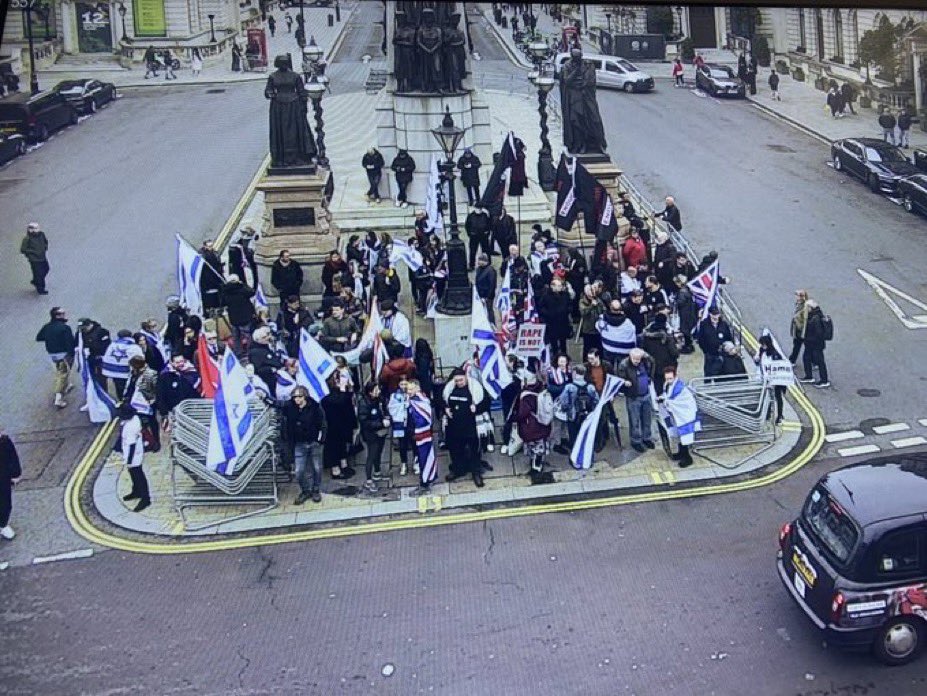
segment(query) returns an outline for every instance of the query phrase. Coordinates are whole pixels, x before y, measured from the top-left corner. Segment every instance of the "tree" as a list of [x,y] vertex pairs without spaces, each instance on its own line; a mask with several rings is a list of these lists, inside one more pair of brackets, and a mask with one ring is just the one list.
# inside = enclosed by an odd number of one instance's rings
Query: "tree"
[[879,25],[874,29],[864,32],[859,41],[859,58],[861,63],[867,66],[867,81],[868,79],[868,66],[873,63],[879,70],[879,78],[892,83],[896,83],[898,76],[900,64],[902,38],[912,24],[911,19],[903,18],[897,25],[893,25],[887,16],[883,15],[880,20]]
[[648,33],[655,34],[661,34],[665,37],[669,37],[673,34],[674,28],[673,9],[668,6],[653,6],[646,8],[646,28]]

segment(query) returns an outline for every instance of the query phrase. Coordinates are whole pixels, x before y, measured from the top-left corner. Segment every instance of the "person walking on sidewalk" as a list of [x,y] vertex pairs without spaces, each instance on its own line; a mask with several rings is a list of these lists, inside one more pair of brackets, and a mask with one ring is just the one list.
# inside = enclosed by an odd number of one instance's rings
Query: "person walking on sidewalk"
[[199,77],[203,67],[203,61],[198,47],[194,47],[191,52],[191,73],[194,78]]
[[271,38],[275,37],[276,21],[273,15],[268,15],[267,19],[267,23],[268,29],[270,33]]
[[677,57],[673,64],[672,71],[672,75],[674,79],[674,87],[685,87],[684,68],[680,58]]
[[38,294],[47,295],[45,280],[50,268],[47,258],[48,240],[37,222],[32,222],[27,225],[27,232],[21,243],[20,251],[26,258],[30,265],[32,276],[30,283],[34,286]]
[[897,120],[897,124],[899,136],[898,139],[898,145],[905,149],[909,149],[909,133],[912,123],[912,119],[908,112],[907,108],[903,108],[899,114]]
[[284,18],[287,28],[287,33],[292,33],[293,18],[287,11]]
[[0,537],[9,540],[14,539],[15,533],[9,523],[12,510],[12,488],[20,479],[22,472],[20,461],[14,444],[7,434],[3,432],[2,426],[0,426]]
[[143,59],[146,66],[146,72],[143,79],[149,79],[149,77],[158,77],[158,64],[155,50],[153,45],[150,45],[145,51]]
[[[326,422],[324,413],[320,405],[309,398],[308,391],[305,387],[299,386],[294,389],[284,411],[286,440],[291,451],[295,465],[295,475],[301,491],[293,503],[299,506],[311,497],[314,502],[321,502],[320,490],[322,469],[321,450],[326,434]],[[311,475],[307,469],[311,465]]]
[[[830,386],[824,352],[828,336],[826,325],[829,321],[824,315],[817,302],[809,299],[806,304],[808,308],[808,314],[804,342],[804,355],[803,360],[804,376],[800,381],[806,383],[813,382],[815,387],[826,388]],[[818,366],[819,374],[819,380],[813,381],[813,366]]]
[[177,79],[174,73],[173,62],[173,57],[169,49],[165,49],[162,54],[162,59],[164,63],[165,76],[165,80]]
[[795,303],[790,328],[790,332],[793,342],[792,348],[789,358],[790,363],[796,364],[800,352],[804,341],[806,326],[807,322],[808,308],[806,304],[808,299],[808,294],[806,290],[800,289],[795,291]]
[[144,444],[141,421],[132,406],[127,403],[121,403],[117,411],[120,427],[121,453],[131,479],[132,485],[130,492],[123,497],[124,501],[139,500],[133,512],[141,512],[151,505],[149,484],[142,468],[144,453]]
[[774,68],[769,75],[768,82],[771,92],[771,100],[781,101],[781,97],[779,93],[779,89],[780,79],[778,74]]
[[53,307],[50,311],[50,321],[43,326],[36,336],[36,342],[44,342],[46,350],[55,368],[54,395],[54,405],[61,410],[68,404],[64,401],[64,396],[72,387],[69,382],[70,370],[74,359],[75,337],[67,322],[67,317],[65,309],[61,307]]
[[853,104],[856,98],[856,92],[852,85],[848,82],[845,82],[840,88],[840,92],[842,97],[845,109],[849,110],[850,114],[856,115]]
[[882,129],[883,140],[893,145],[895,144],[895,133],[896,121],[895,117],[887,107],[883,107],[877,122]]
[[826,103],[830,110],[833,118],[836,119],[840,117],[842,108],[841,107],[841,98],[835,86],[831,86],[826,97]]

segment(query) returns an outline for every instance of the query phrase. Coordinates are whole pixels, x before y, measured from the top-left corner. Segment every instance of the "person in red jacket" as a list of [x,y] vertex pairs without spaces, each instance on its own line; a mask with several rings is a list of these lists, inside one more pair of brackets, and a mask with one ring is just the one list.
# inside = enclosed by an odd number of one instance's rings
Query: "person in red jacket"
[[635,267],[646,264],[648,260],[647,249],[643,241],[637,228],[632,227],[630,231],[630,236],[623,244],[621,250],[622,257],[626,268],[634,266]]
[[685,87],[684,71],[684,67],[680,59],[677,57],[673,64],[672,71],[672,75],[674,79],[674,87]]
[[383,366],[378,377],[378,382],[383,392],[386,399],[398,388],[401,381],[405,379],[410,379],[416,377],[416,369],[415,364],[412,359],[403,357],[401,344],[397,344],[400,348],[393,347],[392,350],[388,349],[390,353],[390,360]]
[[523,387],[517,403],[516,420],[519,435],[524,443],[525,451],[531,462],[531,472],[535,475],[540,473],[543,469],[546,456],[550,450],[549,440],[552,428],[550,423],[544,424],[538,420],[539,404],[542,398],[551,399],[544,386],[537,376],[537,362],[533,357],[529,362],[528,371],[523,379]]

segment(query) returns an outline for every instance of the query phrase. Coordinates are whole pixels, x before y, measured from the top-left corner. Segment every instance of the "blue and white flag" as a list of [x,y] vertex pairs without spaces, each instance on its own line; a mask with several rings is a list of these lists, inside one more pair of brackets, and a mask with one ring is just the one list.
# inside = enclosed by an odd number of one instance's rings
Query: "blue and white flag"
[[206,460],[206,466],[210,469],[227,476],[233,473],[238,460],[253,434],[253,422],[248,403],[248,396],[254,393],[254,389],[246,372],[235,356],[234,351],[228,350],[223,354],[219,367],[219,381],[213,403],[213,409]]
[[699,317],[700,321],[708,317],[709,310],[716,304],[719,285],[719,268],[717,260],[703,271],[697,274],[695,278],[688,282],[687,286],[690,290],[696,303],[702,308]]
[[488,319],[487,311],[474,286],[473,293],[471,320],[471,343],[476,346],[479,352],[480,377],[483,384],[494,399],[499,398],[502,390],[512,382],[512,376],[502,354],[501,348],[496,340],[494,331]]
[[267,300],[261,285],[258,281],[254,296],[252,298],[253,306],[258,310],[262,309],[266,310],[269,308],[269,304]]
[[138,414],[145,415],[152,415],[153,409],[150,403],[137,387],[133,391],[132,396],[129,403]]
[[88,364],[84,354],[83,340],[82,333],[78,331],[78,341],[75,356],[77,363],[77,368],[82,380],[87,412],[91,423],[106,423],[114,417],[116,408],[114,400],[93,378]]
[[329,394],[329,390],[326,379],[334,372],[336,365],[333,358],[309,333],[306,329],[302,329],[300,336],[297,381],[308,390],[310,397],[319,403]]
[[664,390],[665,398],[661,404],[660,414],[667,426],[667,430],[670,435],[678,438],[680,443],[684,445],[690,445],[694,443],[695,433],[701,431],[702,427],[698,412],[697,402],[694,393],[686,385],[683,380],[677,377],[669,387]]
[[176,237],[177,263],[177,273],[181,305],[191,313],[202,317],[203,311],[200,284],[204,263],[202,258],[193,247],[188,244],[178,233]]
[[472,286],[471,335],[471,344],[480,347],[492,344],[496,344],[496,339],[494,330],[488,319],[487,312],[482,300],[479,296],[475,285]]
[[595,439],[603,409],[616,397],[623,385],[623,381],[612,375],[607,375],[601,396],[593,409],[586,417],[581,425],[570,455],[571,464],[577,469],[587,470],[592,467],[595,450]]
[[170,352],[168,348],[165,344],[160,333],[152,332],[142,329],[141,328],[140,333],[145,336],[147,343],[157,349],[165,362],[168,362],[170,358]]
[[402,261],[413,271],[417,271],[423,266],[423,258],[421,253],[403,240],[396,239],[392,242],[389,260],[390,265],[395,267],[398,261]]

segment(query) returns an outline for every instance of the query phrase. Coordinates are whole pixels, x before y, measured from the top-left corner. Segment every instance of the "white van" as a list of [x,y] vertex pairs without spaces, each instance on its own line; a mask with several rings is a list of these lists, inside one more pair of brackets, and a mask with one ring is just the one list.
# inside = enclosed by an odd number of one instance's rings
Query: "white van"
[[[654,86],[653,78],[640,70],[632,63],[622,57],[584,54],[583,61],[594,63],[596,67],[597,86],[620,89],[629,92],[646,92],[652,90]],[[570,57],[569,53],[560,53],[556,56],[554,64],[556,76],[559,76],[562,66]]]

